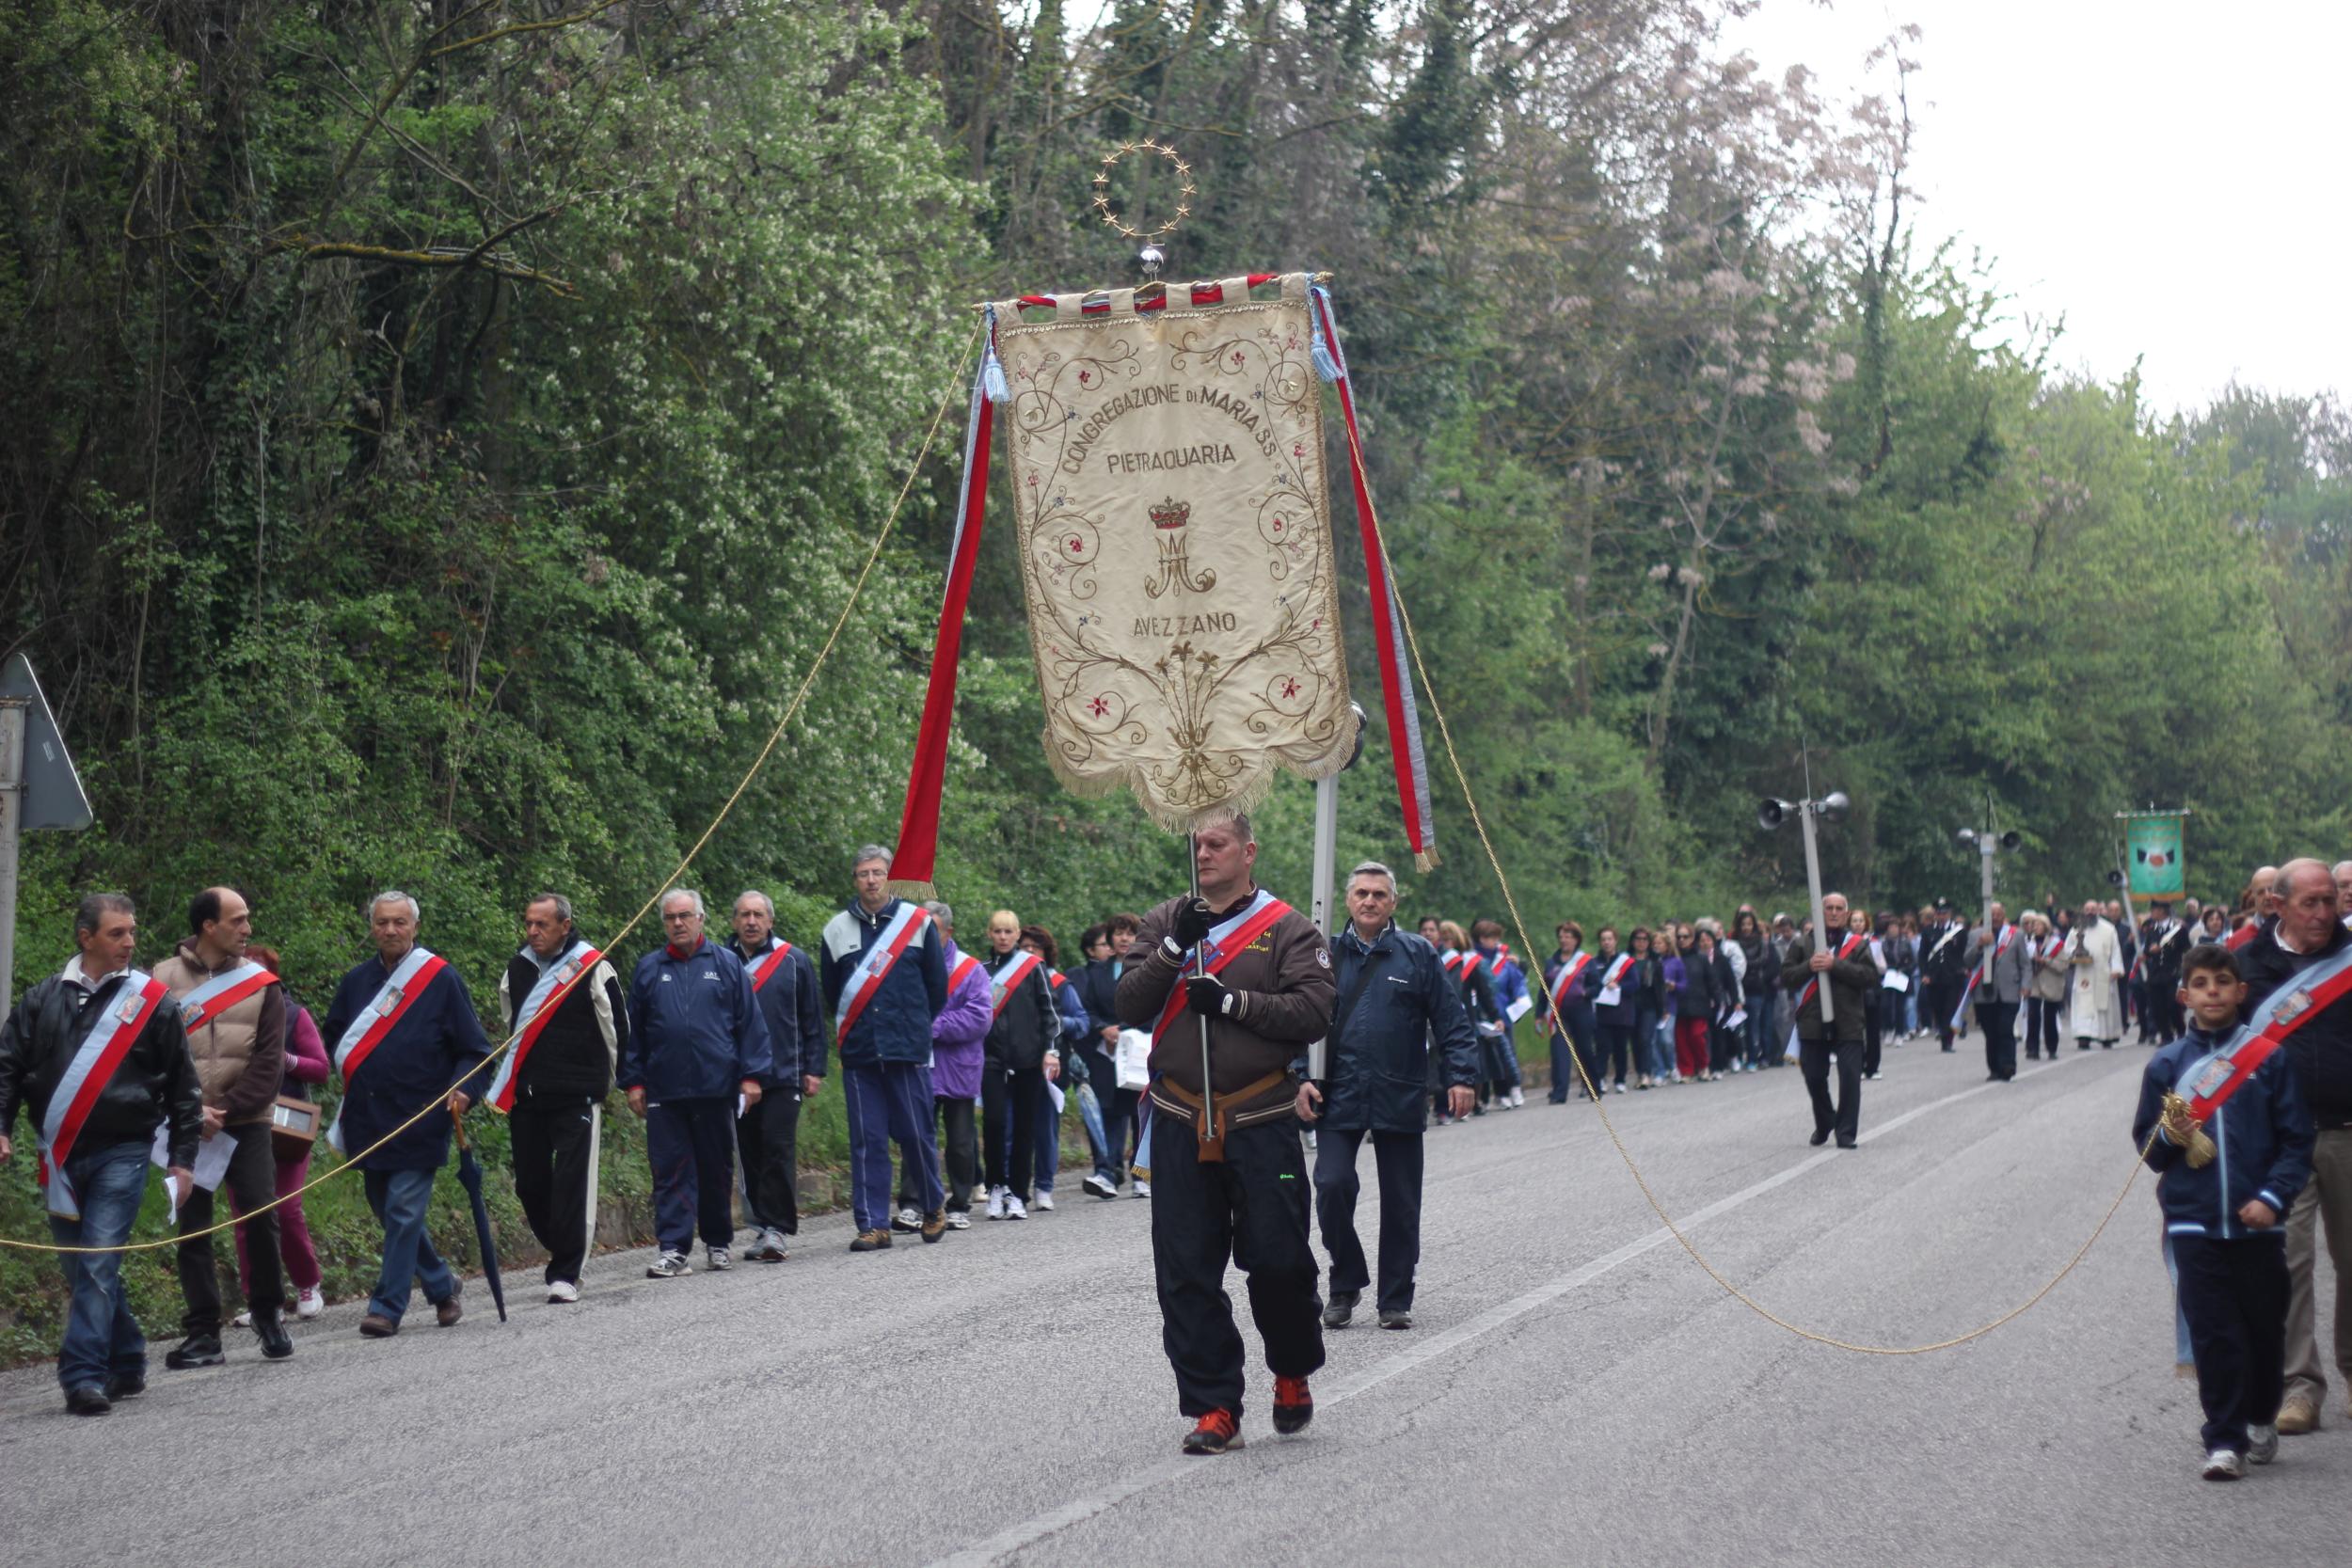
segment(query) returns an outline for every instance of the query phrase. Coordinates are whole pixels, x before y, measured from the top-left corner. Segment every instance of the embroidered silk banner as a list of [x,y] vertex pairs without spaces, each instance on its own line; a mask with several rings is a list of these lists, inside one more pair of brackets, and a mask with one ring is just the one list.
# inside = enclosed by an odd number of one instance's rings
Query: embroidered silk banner
[[1070,787],[1092,794],[1131,786],[1155,821],[1184,830],[1218,808],[1247,808],[1267,790],[1277,766],[1317,778],[1343,767],[1356,741],[1340,631],[1308,277],[1298,275],[1177,286],[1138,314],[1132,292],[1004,303],[997,308],[996,350],[1002,361],[1018,548],[1046,715],[1045,743],[1052,766]]
[[2128,816],[2125,825],[2128,863],[2129,892],[2138,900],[2160,899],[2176,903],[2185,896],[2185,868],[2183,859],[2184,816],[2176,813],[2147,813]]

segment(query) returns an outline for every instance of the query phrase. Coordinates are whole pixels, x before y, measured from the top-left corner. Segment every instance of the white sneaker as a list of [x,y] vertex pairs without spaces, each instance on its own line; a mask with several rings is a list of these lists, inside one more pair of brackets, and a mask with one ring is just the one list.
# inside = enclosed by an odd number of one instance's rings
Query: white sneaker
[[1007,1200],[1009,1194],[1005,1187],[991,1187],[985,1216],[991,1220],[1003,1220],[1006,1216]]
[[669,1278],[690,1275],[692,1272],[690,1261],[683,1252],[662,1251],[655,1262],[646,1268],[647,1278]]
[[946,1222],[948,1229],[961,1231],[969,1229],[971,1223],[969,1213],[964,1211],[948,1211]]
[[898,1210],[893,1218],[891,1229],[903,1233],[919,1233],[922,1226],[923,1215],[919,1210],[911,1205]]
[[1033,1206],[1040,1212],[1052,1212],[1055,1207],[1051,1191],[1041,1189],[1037,1193]]
[[238,1328],[250,1328],[252,1324],[252,1314],[250,1308],[239,1312],[231,1321],[231,1326]]
[[707,1248],[707,1266],[714,1272],[723,1272],[731,1268],[731,1256],[729,1247],[719,1245],[711,1245]]
[[2249,1426],[2249,1446],[2246,1458],[2252,1465],[2267,1465],[2273,1463],[2278,1456],[2280,1436],[2276,1424]]
[[1028,1216],[1026,1208],[1022,1198],[1008,1191],[1004,1197],[1004,1211],[1003,1217],[1008,1220],[1025,1220]]
[[1132,1196],[1148,1199],[1152,1196],[1149,1180],[1136,1179],[1132,1185]]
[[2244,1477],[2245,1465],[2242,1457],[2233,1450],[2217,1448],[2211,1450],[2205,1460],[2201,1469],[2202,1478],[2209,1481],[2233,1481]]
[[1625,1083],[1621,1080],[1614,1083],[1614,1092],[1621,1095],[1627,1092]]
[[298,1293],[296,1307],[296,1317],[304,1320],[314,1319],[322,1314],[325,1305],[323,1294],[317,1286],[302,1289]]
[[1509,1103],[1515,1108],[1524,1106],[1526,1102],[1522,1086],[1514,1086],[1510,1092]]
[[547,1300],[548,1305],[576,1304],[580,1295],[578,1285],[569,1281],[558,1280],[549,1282],[547,1287]]

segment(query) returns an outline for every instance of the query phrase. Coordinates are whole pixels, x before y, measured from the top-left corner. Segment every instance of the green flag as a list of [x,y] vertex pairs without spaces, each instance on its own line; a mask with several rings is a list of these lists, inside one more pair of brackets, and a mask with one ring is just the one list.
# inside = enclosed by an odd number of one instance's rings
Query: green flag
[[2181,901],[2185,888],[2183,859],[2183,817],[2177,813],[2130,816],[2126,824],[2126,848],[2129,889],[2137,900]]

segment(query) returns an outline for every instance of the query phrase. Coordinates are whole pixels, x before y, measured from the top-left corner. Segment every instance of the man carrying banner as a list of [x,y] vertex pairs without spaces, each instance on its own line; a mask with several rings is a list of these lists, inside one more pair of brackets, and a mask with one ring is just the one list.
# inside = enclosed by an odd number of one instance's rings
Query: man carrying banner
[[577,1302],[580,1271],[595,1230],[601,1112],[629,1035],[626,995],[613,967],[599,948],[575,933],[572,905],[560,894],[543,893],[529,902],[522,916],[526,943],[510,960],[498,984],[501,1011],[513,1044],[496,1065],[486,1098],[493,1108],[509,1117],[514,1185],[531,1228],[549,1256],[543,1275],[550,1305]]
[[1466,1114],[1475,1092],[1479,1045],[1454,982],[1444,974],[1431,944],[1394,927],[1394,875],[1379,862],[1366,862],[1350,873],[1345,895],[1350,922],[1332,944],[1338,1000],[1327,1037],[1328,1095],[1312,1081],[1300,1085],[1296,1107],[1300,1120],[1319,1126],[1313,1180],[1322,1235],[1331,1260],[1331,1291],[1322,1323],[1334,1330],[1346,1325],[1371,1276],[1353,1221],[1359,1186],[1356,1160],[1367,1132],[1374,1143],[1380,1201],[1377,1314],[1383,1329],[1410,1329],[1420,1238],[1425,1112],[1421,1093],[1433,1040],[1455,1115]]
[[947,975],[942,941],[925,909],[889,894],[890,851],[879,845],[859,847],[851,866],[856,896],[823,927],[819,975],[827,1009],[833,1013],[850,1148],[853,1212],[858,1232],[850,1250],[866,1253],[890,1247],[891,1146],[895,1140],[917,1167],[925,1243],[940,1241],[947,1225],[932,1121],[931,1024],[947,1001]]
[[[341,983],[321,1029],[343,1083],[343,1097],[328,1143],[360,1165],[367,1201],[384,1229],[379,1277],[358,1332],[382,1339],[397,1334],[415,1280],[421,1280],[440,1327],[461,1321],[460,1282],[435,1250],[425,1226],[435,1174],[446,1162],[453,1122],[481,1091],[481,1068],[491,1051],[467,990],[453,968],[417,942],[421,908],[405,892],[387,891],[371,899],[365,909],[377,954],[350,970]],[[426,1114],[404,1127],[422,1108]]]
[[2319,1427],[2327,1383],[2315,1330],[2314,1276],[2317,1232],[2324,1228],[2337,1282],[2332,1350],[2337,1372],[2352,1383],[2352,933],[2341,924],[2337,889],[2325,863],[2296,858],[2280,868],[2268,889],[2277,911],[2274,926],[2239,950],[2238,960],[2248,981],[2246,1022],[2259,1030],[2266,1026],[2283,1039],[2315,1131],[2311,1180],[2287,1214],[2285,1262],[2288,1277],[2283,1398],[2278,1430],[2293,1435]]
[[[234,889],[215,886],[196,895],[189,907],[189,935],[153,972],[177,1009],[204,1096],[202,1144],[228,1141],[225,1183],[240,1215],[237,1229],[245,1246],[246,1307],[265,1357],[290,1357],[294,1348],[280,1321],[287,1301],[279,1248],[271,1119],[284,1074],[288,1021],[284,993],[276,974],[246,957],[252,927],[247,903]],[[222,1364],[222,1305],[213,1239],[215,1190],[199,1186],[181,1204],[177,1269],[184,1307],[182,1344],[166,1354],[166,1367],[180,1370]]]
[[1116,990],[1120,1022],[1152,1031],[1152,1241],[1164,1343],[1177,1381],[1180,1410],[1198,1423],[1182,1443],[1187,1454],[1217,1454],[1240,1446],[1245,1349],[1222,1285],[1229,1256],[1247,1275],[1251,1308],[1275,1380],[1272,1413],[1278,1433],[1296,1433],[1312,1418],[1309,1377],[1324,1361],[1315,1262],[1309,1233],[1309,1188],[1295,1114],[1297,1088],[1290,1063],[1329,1029],[1335,992],[1329,952],[1311,921],[1254,883],[1257,844],[1246,816],[1213,816],[1194,831],[1192,847],[1199,895],[1170,899],[1146,913],[1136,949],[1145,958],[1126,971]]
[[739,894],[732,909],[734,938],[728,948],[745,968],[770,1039],[770,1069],[762,1079],[763,1094],[738,1116],[736,1127],[746,1207],[757,1235],[746,1256],[755,1262],[776,1263],[787,1259],[787,1239],[797,1233],[797,1136],[803,1101],[817,1094],[825,1074],[826,1050],[816,969],[806,951],[775,935],[773,900],[755,888]]
[[[166,1127],[167,1178],[177,1199],[193,1191],[193,1164],[202,1121],[201,1087],[188,1052],[179,1011],[169,1004],[164,984],[132,966],[136,927],[133,902],[118,893],[83,897],[75,917],[76,954],[61,972],[30,987],[0,1028],[0,1164],[10,1160],[17,1108],[24,1105],[40,1139],[37,1180],[44,1193],[53,1238],[60,1246],[119,1248],[128,1238],[145,1195],[146,1175],[159,1127]],[[122,1288],[120,1250],[59,1255],[71,1295],[56,1370],[69,1411],[80,1416],[104,1415],[113,1402],[145,1391],[146,1343]]]
[[[1817,1147],[1828,1142],[1834,1131],[1840,1149],[1857,1148],[1861,1068],[1865,1040],[1865,1009],[1881,976],[1869,954],[1867,934],[1848,931],[1849,905],[1842,893],[1824,895],[1821,912],[1833,949],[1816,952],[1814,928],[1807,927],[1788,948],[1782,974],[1783,988],[1795,995],[1794,1016],[1801,1069],[1813,1106],[1815,1127],[1809,1142]],[[1821,1016],[1820,986],[1830,984],[1834,1021],[1825,1024]],[[1839,1079],[1839,1093],[1834,1103],[1826,1087],[1833,1055]]]
[[2010,1082],[2016,1074],[2016,1018],[2027,978],[2026,948],[2017,927],[2007,923],[2005,906],[1996,900],[1989,905],[1985,924],[1972,934],[1967,957],[1971,967],[1967,989],[1984,1035],[1988,1081]]

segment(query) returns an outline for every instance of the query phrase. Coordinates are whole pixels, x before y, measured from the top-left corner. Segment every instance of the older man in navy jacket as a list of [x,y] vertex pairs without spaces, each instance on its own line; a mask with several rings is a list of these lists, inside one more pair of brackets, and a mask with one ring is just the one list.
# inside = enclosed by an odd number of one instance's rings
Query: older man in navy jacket
[[[435,1173],[446,1163],[453,1121],[483,1089],[483,1066],[491,1051],[469,993],[454,969],[418,942],[420,909],[412,895],[392,890],[372,899],[367,912],[377,954],[345,974],[321,1029],[344,1085],[343,1100],[328,1141],[361,1166],[366,1198],[384,1229],[379,1279],[358,1331],[369,1338],[389,1338],[397,1332],[415,1279],[421,1280],[441,1327],[453,1326],[462,1316],[459,1280],[437,1253],[425,1229]],[[401,1125],[422,1105],[431,1109],[412,1125]]]
[[917,1169],[923,1213],[921,1234],[926,1243],[940,1240],[947,1226],[935,1137],[931,1081],[932,1021],[946,1005],[947,974],[941,934],[926,910],[888,894],[890,850],[870,844],[858,849],[851,863],[856,897],[825,926],[820,942],[820,979],[826,1008],[834,1014],[850,1148],[852,1205],[858,1232],[850,1250],[867,1253],[890,1247],[891,1144],[895,1139]]
[[732,911],[736,936],[729,948],[744,965],[770,1037],[771,1065],[761,1101],[747,1106],[737,1121],[737,1139],[744,1174],[743,1188],[758,1235],[747,1256],[758,1262],[782,1262],[787,1259],[787,1238],[797,1234],[797,1131],[803,1100],[818,1094],[826,1071],[826,1042],[822,1028],[815,966],[806,951],[774,935],[774,904],[766,893],[753,888],[740,893]]
[[1388,866],[1367,862],[1351,872],[1346,894],[1350,922],[1331,944],[1338,1000],[1327,1051],[1328,1092],[1310,1081],[1299,1088],[1297,1116],[1320,1126],[1313,1180],[1324,1242],[1331,1261],[1330,1296],[1322,1321],[1332,1329],[1347,1324],[1370,1275],[1353,1221],[1359,1182],[1355,1164],[1367,1131],[1375,1147],[1381,1211],[1377,1307],[1382,1328],[1410,1328],[1419,1241],[1427,1053],[1433,1039],[1441,1055],[1451,1111],[1457,1118],[1470,1112],[1480,1067],[1479,1040],[1460,995],[1429,942],[1394,927],[1395,881]]
[[734,1132],[739,1110],[759,1102],[772,1064],[770,1035],[750,978],[735,953],[706,939],[704,900],[691,889],[672,889],[660,901],[666,943],[639,960],[629,992],[629,1038],[617,1079],[632,1108],[647,1120],[647,1147],[655,1188],[655,1222],[660,1254],[647,1277],[669,1278],[692,1273],[687,1255],[699,1221],[709,1268],[723,1271],[731,1265]]

